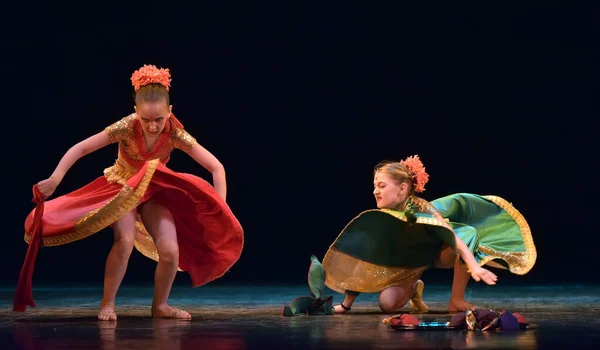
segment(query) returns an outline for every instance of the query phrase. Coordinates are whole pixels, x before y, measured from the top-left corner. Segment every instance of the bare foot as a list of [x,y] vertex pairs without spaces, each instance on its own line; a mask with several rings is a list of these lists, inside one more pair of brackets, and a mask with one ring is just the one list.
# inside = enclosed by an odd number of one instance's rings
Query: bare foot
[[176,319],[191,320],[191,315],[187,312],[183,310],[171,307],[167,305],[163,305],[165,306],[155,307],[152,308],[152,317],[157,318],[171,318]]
[[117,316],[114,310],[114,304],[112,303],[101,303],[100,308],[100,310],[98,314],[98,319],[102,321],[115,321],[117,320]]
[[334,306],[334,313],[345,313],[351,310],[350,309],[349,307],[345,308],[345,307],[341,305],[343,304],[339,304]]
[[418,280],[414,286],[414,294],[410,297],[411,314],[420,314],[425,313],[429,311],[428,306],[424,303],[422,299],[424,288],[424,283],[422,280]]
[[463,299],[461,300],[450,300],[449,304],[448,305],[448,311],[451,313],[455,313],[463,311],[465,311],[474,307],[472,304]]

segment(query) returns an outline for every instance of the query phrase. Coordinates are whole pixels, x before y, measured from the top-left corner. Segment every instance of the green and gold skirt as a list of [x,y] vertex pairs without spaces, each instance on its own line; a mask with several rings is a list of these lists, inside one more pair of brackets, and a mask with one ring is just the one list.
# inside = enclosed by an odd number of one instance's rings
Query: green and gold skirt
[[455,249],[455,234],[431,214],[425,213],[416,213],[413,220],[409,220],[404,212],[387,209],[375,209],[362,212],[345,227],[330,247],[323,260],[323,266],[326,272],[325,286],[339,293],[350,291],[366,293],[378,292],[389,287],[413,281],[419,278],[428,265],[432,264],[445,243]]
[[523,275],[529,272],[536,262],[537,254],[529,225],[523,216],[512,204],[497,196],[483,196],[466,193],[459,193],[437,199],[431,202],[444,218],[448,220],[452,228],[464,243],[468,246],[478,262],[481,266],[486,265],[498,268],[506,269],[517,275]]
[[389,287],[412,282],[419,278],[426,269],[432,266],[444,245],[456,248],[456,235],[469,247],[479,264],[506,269],[515,274],[523,275],[530,271],[535,263],[537,254],[529,226],[521,213],[505,200],[496,196],[482,196],[464,193],[460,193],[447,196],[430,202],[447,222],[431,213],[417,213],[410,219],[407,213],[388,209],[376,209],[364,211],[354,218],[342,231],[327,252],[322,262],[326,273],[325,285],[340,294],[349,291],[365,293],[379,292]]

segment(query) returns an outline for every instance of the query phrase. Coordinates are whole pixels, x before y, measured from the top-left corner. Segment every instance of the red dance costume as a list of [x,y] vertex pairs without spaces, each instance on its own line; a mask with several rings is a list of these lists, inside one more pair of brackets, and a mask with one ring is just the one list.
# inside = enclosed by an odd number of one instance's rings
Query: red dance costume
[[[240,257],[244,241],[242,227],[228,206],[219,196],[211,184],[196,176],[173,171],[166,166],[172,151],[176,148],[189,153],[196,142],[172,113],[152,152],[147,152],[141,124],[134,113],[105,129],[112,142],[119,144],[118,158],[115,164],[104,171],[104,176],[73,192],[43,203],[43,216],[40,227],[41,239],[43,246],[55,246],[70,243],[87,237],[113,224],[123,215],[150,199],[169,209],[175,221],[179,250],[179,269],[189,273],[194,287],[200,286],[221,277]],[[158,252],[153,240],[146,230],[138,214],[136,225],[135,247],[146,256],[158,262]],[[34,209],[27,218],[25,224],[25,241],[30,243],[35,214]],[[24,307],[16,302],[14,307],[24,312]],[[20,285],[27,279],[22,271]],[[31,270],[28,279],[31,284]],[[30,305],[35,306],[31,298]]]

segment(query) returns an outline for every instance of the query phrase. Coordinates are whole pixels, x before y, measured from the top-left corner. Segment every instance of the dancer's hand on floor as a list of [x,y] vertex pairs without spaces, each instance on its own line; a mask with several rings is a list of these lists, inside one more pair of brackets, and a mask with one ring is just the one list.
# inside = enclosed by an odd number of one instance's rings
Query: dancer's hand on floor
[[57,181],[51,177],[47,179],[42,181],[41,181],[37,184],[39,191],[47,198],[51,196],[55,190],[58,185],[58,181]]
[[489,285],[495,285],[497,280],[498,279],[496,275],[490,271],[479,266],[476,267],[472,269],[471,270],[471,275],[474,280],[478,282],[482,281]]

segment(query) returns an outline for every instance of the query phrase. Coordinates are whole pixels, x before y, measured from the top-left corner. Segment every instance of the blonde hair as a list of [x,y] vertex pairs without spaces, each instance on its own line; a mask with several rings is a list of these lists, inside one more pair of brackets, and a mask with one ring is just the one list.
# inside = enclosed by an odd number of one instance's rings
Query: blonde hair
[[397,161],[382,161],[375,166],[374,170],[374,174],[378,172],[383,172],[389,175],[396,181],[400,184],[403,183],[407,183],[409,186],[409,194],[414,194],[414,185],[413,181],[414,175],[408,168],[405,164]]

